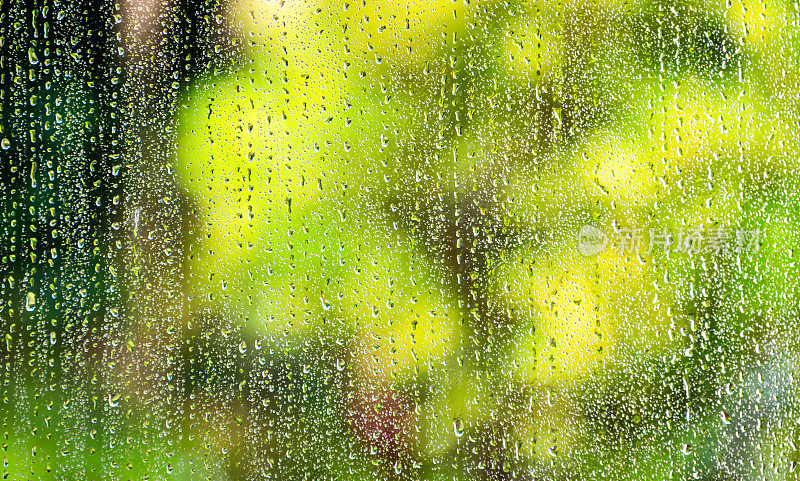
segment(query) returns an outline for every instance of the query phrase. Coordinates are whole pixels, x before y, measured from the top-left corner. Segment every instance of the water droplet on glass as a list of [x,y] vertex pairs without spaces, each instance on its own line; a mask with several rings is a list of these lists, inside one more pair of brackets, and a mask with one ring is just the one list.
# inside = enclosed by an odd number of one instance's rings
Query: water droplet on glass
[[35,310],[36,304],[36,297],[35,293],[32,292],[28,292],[26,296],[25,309],[30,312]]
[[464,423],[462,419],[460,418],[454,418],[453,423],[453,429],[455,436],[460,438],[464,433]]

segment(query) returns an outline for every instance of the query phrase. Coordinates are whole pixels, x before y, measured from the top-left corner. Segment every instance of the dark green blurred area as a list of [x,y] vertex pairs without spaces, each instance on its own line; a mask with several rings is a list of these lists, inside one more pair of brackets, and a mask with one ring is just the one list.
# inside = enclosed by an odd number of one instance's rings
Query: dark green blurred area
[[[8,479],[796,479],[797,475],[798,280],[795,249],[800,235],[798,109],[800,102],[800,11],[794,2],[326,2],[240,2],[0,3],[0,148],[2,176],[1,404],[3,475]],[[752,250],[579,253],[579,231],[587,224],[612,237],[624,229],[716,229],[761,233]]]

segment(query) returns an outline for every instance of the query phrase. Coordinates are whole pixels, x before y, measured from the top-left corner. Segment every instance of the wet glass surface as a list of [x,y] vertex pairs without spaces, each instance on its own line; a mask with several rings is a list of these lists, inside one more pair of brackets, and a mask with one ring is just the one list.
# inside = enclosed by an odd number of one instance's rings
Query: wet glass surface
[[795,1],[607,0],[534,1],[123,0],[0,3],[0,331],[0,444],[4,479],[559,480],[790,480],[798,478],[800,431],[795,377],[800,363],[800,279],[796,251],[800,235],[800,8]]

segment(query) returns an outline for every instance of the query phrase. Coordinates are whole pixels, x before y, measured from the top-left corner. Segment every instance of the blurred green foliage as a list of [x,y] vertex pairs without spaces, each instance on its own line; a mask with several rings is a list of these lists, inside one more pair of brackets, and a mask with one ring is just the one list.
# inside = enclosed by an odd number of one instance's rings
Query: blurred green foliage
[[[153,6],[145,2],[28,6],[0,4],[2,204],[2,402],[4,475],[10,479],[795,479],[798,430],[794,390],[797,350],[798,138],[798,6],[785,1],[506,1],[360,2],[235,0]],[[700,227],[702,248],[665,249],[616,245],[636,228],[652,241],[655,232],[687,233]],[[613,242],[591,256],[580,250],[584,226]],[[726,249],[706,248],[725,232]],[[760,237],[742,248],[743,233]]]

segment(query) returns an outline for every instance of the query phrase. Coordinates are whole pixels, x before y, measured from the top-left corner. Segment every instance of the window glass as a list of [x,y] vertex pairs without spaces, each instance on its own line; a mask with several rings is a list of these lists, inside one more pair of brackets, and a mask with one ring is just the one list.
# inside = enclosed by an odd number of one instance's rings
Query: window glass
[[0,3],[0,424],[4,479],[359,480],[797,479],[800,459],[796,383],[800,337],[800,271],[796,265],[800,238],[800,6],[785,0],[343,0],[56,0]]

